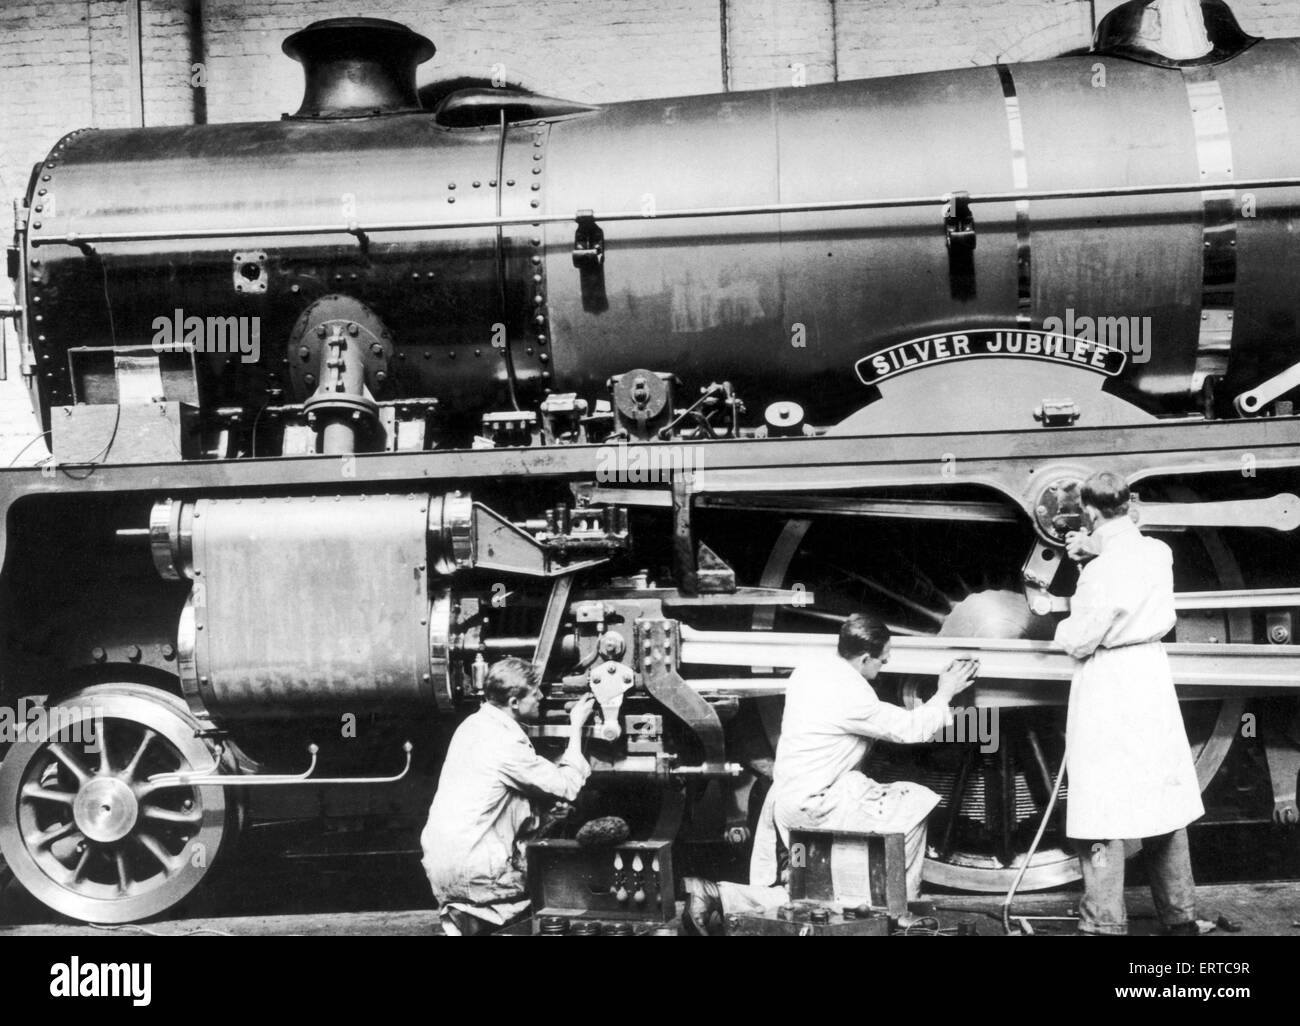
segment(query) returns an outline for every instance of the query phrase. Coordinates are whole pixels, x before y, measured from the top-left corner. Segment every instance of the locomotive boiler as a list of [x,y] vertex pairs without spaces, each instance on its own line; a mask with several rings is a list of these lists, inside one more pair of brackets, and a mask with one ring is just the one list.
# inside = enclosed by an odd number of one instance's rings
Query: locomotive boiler
[[[1069,660],[1047,642],[1074,585],[1063,537],[1079,523],[1078,483],[1096,468],[1118,469],[1137,488],[1140,521],[1175,547],[1180,618],[1170,651],[1203,788],[1227,766],[1244,809],[1295,823],[1300,655],[1290,635],[1299,604],[1300,434],[1288,396],[1300,383],[1300,156],[1300,40],[1249,37],[1219,0],[1199,4],[1205,44],[1190,55],[1152,34],[1149,3],[1135,0],[1105,18],[1089,53],[1037,62],[795,88],[593,106],[503,86],[418,91],[415,73],[434,45],[400,24],[362,17],[316,22],[284,42],[307,77],[302,105],[277,122],[72,132],[34,169],[11,251],[26,375],[52,455],[41,467],[3,472],[0,687],[8,704],[29,698],[96,734],[88,750],[57,733],[9,738],[0,769],[0,849],[15,879],[53,909],[92,921],[123,922],[163,912],[190,894],[243,827],[320,813],[364,825],[424,813],[447,732],[479,698],[486,665],[506,653],[532,658],[551,688],[538,746],[565,735],[564,702],[594,692],[592,803],[642,810],[640,834],[747,844],[752,791],[770,771],[785,672],[855,608],[878,611],[896,632],[893,685],[910,702],[952,655],[979,649],[985,672],[974,701],[1002,724],[995,751],[974,737],[874,757],[874,776],[923,780],[942,795],[926,870],[932,884],[1001,890],[1020,867],[1060,762]],[[1059,830],[1029,866],[1028,887],[1066,883],[1076,871]]]

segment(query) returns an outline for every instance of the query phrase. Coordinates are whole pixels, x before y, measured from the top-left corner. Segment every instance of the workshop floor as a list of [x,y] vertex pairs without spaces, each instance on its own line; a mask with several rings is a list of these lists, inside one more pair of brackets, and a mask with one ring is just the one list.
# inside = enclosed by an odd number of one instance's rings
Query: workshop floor
[[[31,922],[23,925],[0,926],[0,937],[31,936],[103,936],[110,931],[122,936],[216,934],[240,936],[341,936],[433,935],[439,933],[436,914],[428,908],[364,912],[194,918],[110,928],[80,924]],[[1223,917],[1240,925],[1241,936],[1300,936],[1300,881],[1203,886],[1198,889],[1201,918],[1213,920]],[[1001,896],[942,895],[929,898],[941,928],[953,928],[962,920],[973,921],[979,935],[1001,936]],[[1013,910],[1019,916],[1065,916],[1076,906],[1078,891],[1018,897]],[[1155,934],[1156,926],[1149,890],[1133,887],[1127,891],[1132,934]],[[1073,927],[1070,923],[1032,922],[1035,931],[1042,935],[1072,935]],[[1220,928],[1214,935],[1233,936]]]
[[[1257,883],[1198,886],[1198,918],[1215,922],[1221,918],[1239,927],[1238,935],[1300,937],[1300,882]],[[945,927],[965,918],[973,919],[980,934],[1002,935],[1001,908],[1003,896],[943,895],[928,899],[936,906],[936,915]],[[1014,916],[1073,916],[1081,890],[1017,896],[1012,912]],[[1149,888],[1133,887],[1126,890],[1131,935],[1152,935],[1159,932]],[[1074,935],[1074,922],[1030,921],[1035,933],[1043,935]],[[1213,935],[1232,936],[1227,930],[1217,929]]]

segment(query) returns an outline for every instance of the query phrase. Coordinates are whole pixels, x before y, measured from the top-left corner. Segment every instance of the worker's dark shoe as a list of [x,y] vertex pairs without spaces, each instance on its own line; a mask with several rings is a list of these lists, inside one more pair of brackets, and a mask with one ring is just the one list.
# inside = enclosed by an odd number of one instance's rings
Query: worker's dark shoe
[[716,883],[702,878],[688,877],[683,880],[686,897],[682,920],[683,933],[688,936],[717,936],[723,934],[723,910],[719,889]]
[[1162,933],[1166,936],[1203,936],[1215,930],[1218,924],[1205,920],[1194,920],[1169,926],[1162,927]]

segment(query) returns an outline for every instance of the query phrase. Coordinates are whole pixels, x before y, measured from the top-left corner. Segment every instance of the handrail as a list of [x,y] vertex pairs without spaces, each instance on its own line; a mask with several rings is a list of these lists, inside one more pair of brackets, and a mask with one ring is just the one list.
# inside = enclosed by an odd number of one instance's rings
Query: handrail
[[[541,214],[454,220],[417,220],[361,224],[357,221],[285,226],[225,226],[145,231],[30,234],[30,246],[61,245],[87,246],[104,243],[246,237],[273,235],[290,236],[329,234],[348,234],[359,237],[388,232],[448,230],[573,223],[581,216],[591,216],[596,222],[653,221],[900,208],[944,205],[952,199],[952,193],[942,195],[797,203],[782,203],[659,210],[648,214],[642,210],[601,212],[583,211],[573,214]],[[1016,191],[970,194],[969,202],[973,204],[1165,195],[1300,188],[1300,177],[1239,180],[1219,183],[1202,182],[1034,191]]]

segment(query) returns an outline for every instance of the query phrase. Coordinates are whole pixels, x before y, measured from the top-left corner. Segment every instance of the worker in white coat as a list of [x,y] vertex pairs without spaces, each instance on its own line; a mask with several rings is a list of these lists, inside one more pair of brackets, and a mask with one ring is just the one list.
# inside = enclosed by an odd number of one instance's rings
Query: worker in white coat
[[1162,542],[1144,537],[1129,516],[1129,490],[1122,476],[1103,472],[1088,479],[1080,489],[1084,513],[1093,530],[1073,533],[1066,539],[1071,557],[1091,560],[1083,566],[1069,616],[1057,626],[1056,639],[1078,662],[1070,691],[1065,768],[1069,785],[1066,830],[1079,849],[1086,894],[1080,906],[1080,932],[1094,934],[1127,933],[1124,887],[1125,840],[1143,839],[1157,911],[1166,932],[1196,934],[1195,892],[1185,827],[1204,813],[1200,791],[1162,639],[1175,625],[1171,550]]
[[444,932],[449,935],[483,934],[523,917],[529,911],[522,846],[539,825],[545,806],[574,800],[591,772],[581,750],[582,730],[593,709],[594,696],[587,694],[570,711],[571,732],[567,749],[554,764],[538,754],[520,724],[538,718],[543,695],[533,666],[524,660],[510,656],[495,663],[486,675],[484,704],[457,728],[444,761],[426,827],[421,836],[423,865],[438,903]]
[[777,879],[776,836],[787,846],[790,828],[904,834],[908,898],[919,897],[925,850],[926,818],[941,799],[925,786],[905,781],[883,784],[870,779],[859,769],[877,739],[905,745],[928,742],[949,724],[951,699],[971,685],[979,668],[974,659],[956,659],[939,677],[935,696],[911,710],[880,700],[871,684],[890,659],[890,631],[880,620],[855,613],[842,625],[836,653],[816,654],[796,668],[789,681],[771,788],[755,835],[749,885],[688,878],[685,925],[688,932],[718,932],[712,921],[724,913],[771,910],[787,902],[787,892]]

